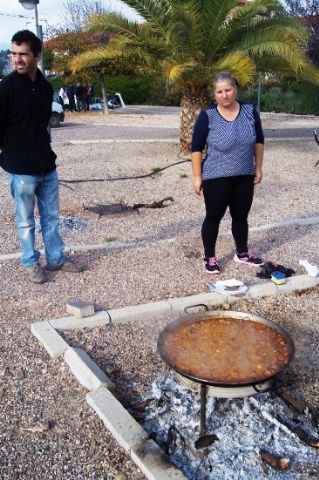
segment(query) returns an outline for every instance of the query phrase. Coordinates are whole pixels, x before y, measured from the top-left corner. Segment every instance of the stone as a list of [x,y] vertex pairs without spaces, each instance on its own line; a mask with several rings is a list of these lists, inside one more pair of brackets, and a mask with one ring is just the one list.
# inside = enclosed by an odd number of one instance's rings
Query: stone
[[79,318],[87,317],[93,315],[94,315],[95,311],[94,305],[92,304],[87,303],[80,300],[75,300],[67,303],[66,307],[67,311],[70,315],[73,315]]

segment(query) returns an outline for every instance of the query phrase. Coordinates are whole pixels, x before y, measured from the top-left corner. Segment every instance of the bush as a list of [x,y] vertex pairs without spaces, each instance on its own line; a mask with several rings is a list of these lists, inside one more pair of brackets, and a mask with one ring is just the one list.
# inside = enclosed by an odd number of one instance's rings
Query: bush
[[[105,77],[105,84],[106,92],[108,96],[116,92],[120,92],[125,103],[130,104],[166,105],[179,105],[180,97],[177,91],[167,86],[161,76],[152,74],[154,75],[134,76],[125,76],[121,75],[112,77]],[[98,95],[101,95],[100,86],[98,89]]]
[[[261,111],[268,112],[289,113],[303,115],[313,114],[318,116],[319,112],[319,88],[316,86],[307,82],[292,80],[286,80],[277,83],[269,82],[262,86],[261,95]],[[254,85],[249,87],[241,92],[240,97],[241,100],[250,102],[257,105],[258,85]]]

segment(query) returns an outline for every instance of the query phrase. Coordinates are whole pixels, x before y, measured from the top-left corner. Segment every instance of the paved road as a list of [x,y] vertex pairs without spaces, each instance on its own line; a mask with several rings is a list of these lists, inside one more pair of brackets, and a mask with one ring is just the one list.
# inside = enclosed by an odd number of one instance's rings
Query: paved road
[[[110,139],[155,139],[157,138],[162,139],[166,138],[179,140],[179,128],[146,127],[144,128],[132,126],[89,125],[86,124],[66,123],[58,129],[52,129],[52,138],[53,142],[64,142],[72,140],[87,140]],[[285,140],[301,138],[309,139],[314,137],[314,132],[313,128],[290,128],[288,129],[264,129],[265,138],[274,139],[280,139]]]
[[[66,121],[60,128],[52,129],[52,138],[53,142],[64,142],[74,140],[123,139],[167,139],[179,139],[179,128],[157,127],[126,126],[94,124],[89,124],[70,122]],[[313,127],[305,128],[297,128],[275,129],[264,129],[265,137],[271,139],[279,139],[286,140],[300,138],[313,138],[314,132]],[[118,115],[139,113],[145,115],[178,115],[180,111],[179,107],[138,106],[131,106],[125,109],[120,109],[114,112],[114,119]],[[318,131],[319,129],[319,118],[318,120]]]
[[163,138],[178,139],[179,135],[179,128],[168,128],[152,127],[144,128],[132,126],[118,126],[104,125],[70,124],[66,123],[59,128],[52,129],[52,138],[53,142],[60,142],[72,140],[86,140],[109,139],[152,139]]
[[[264,129],[265,138],[273,139],[274,138],[287,139],[287,140],[291,139],[304,138],[314,138],[314,131],[313,127],[309,128],[298,128],[276,129]],[[318,129],[319,127],[319,118],[318,120]]]

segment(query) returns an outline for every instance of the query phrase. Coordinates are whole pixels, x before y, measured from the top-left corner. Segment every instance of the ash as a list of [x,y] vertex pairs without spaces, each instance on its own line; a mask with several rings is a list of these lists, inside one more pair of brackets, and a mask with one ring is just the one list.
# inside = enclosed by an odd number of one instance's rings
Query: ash
[[[78,217],[68,216],[60,216],[59,221],[59,229],[63,231],[75,231],[75,232],[83,230],[87,228],[87,222]],[[38,219],[36,219],[36,233],[39,234],[41,233],[41,227],[40,223]]]
[[[257,394],[251,397],[236,399],[226,399],[207,396],[206,415],[206,434],[215,434],[219,438],[208,447],[196,450],[194,444],[200,434],[200,397],[198,393],[177,382],[172,376],[166,374],[161,376],[153,383],[147,398],[153,400],[148,403],[143,426],[169,456],[171,461],[191,480],[208,480],[267,479],[272,480],[283,479],[296,480],[302,472],[314,478],[319,478],[319,457],[316,450],[301,442],[280,420],[281,417],[287,423],[299,424],[312,435],[316,436],[307,417],[292,413],[279,397],[272,398],[270,393]],[[273,454],[290,458],[290,468],[285,472],[279,472],[265,465],[260,458],[260,449],[266,450]]]
[[67,217],[61,216],[60,219],[59,223],[59,227],[61,230],[76,231],[80,231],[86,228],[87,228],[87,222],[78,217],[66,216]]

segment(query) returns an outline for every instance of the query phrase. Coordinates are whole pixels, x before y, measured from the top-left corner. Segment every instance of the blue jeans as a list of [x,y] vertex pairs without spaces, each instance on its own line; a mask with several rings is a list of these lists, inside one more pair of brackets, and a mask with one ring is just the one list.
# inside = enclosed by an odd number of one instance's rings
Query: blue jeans
[[48,174],[41,176],[8,174],[10,191],[16,203],[16,222],[17,230],[22,250],[22,255],[21,259],[23,266],[30,267],[39,263],[40,253],[35,247],[35,224],[34,211],[36,200],[40,217],[41,228],[45,249],[47,264],[51,266],[59,266],[63,264],[65,260],[63,252],[64,248],[64,243],[58,231],[59,221],[59,183],[56,169]]

